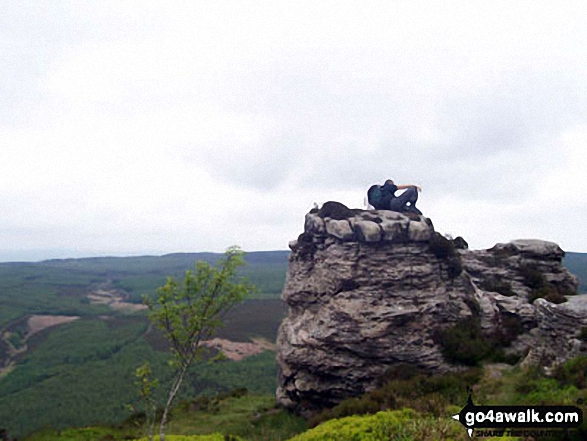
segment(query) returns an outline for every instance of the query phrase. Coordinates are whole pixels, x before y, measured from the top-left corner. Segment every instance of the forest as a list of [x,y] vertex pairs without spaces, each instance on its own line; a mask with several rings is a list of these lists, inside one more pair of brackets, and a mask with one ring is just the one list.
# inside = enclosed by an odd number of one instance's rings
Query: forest
[[[164,384],[170,373],[167,364],[170,357],[164,339],[150,324],[141,302],[143,294],[152,295],[158,287],[164,284],[167,276],[179,278],[199,260],[215,263],[223,254],[203,253],[185,253],[156,257],[100,258],[53,260],[34,263],[0,263],[0,424],[14,436],[22,436],[45,427],[61,428],[93,424],[116,423],[128,418],[138,407],[138,397],[134,380],[135,368],[148,360],[156,374]],[[284,283],[288,251],[247,253],[247,264],[240,272],[258,288],[254,295],[235,307],[224,320],[225,324],[215,336],[233,342],[263,341],[265,350],[238,361],[228,359],[214,363],[203,362],[193,368],[182,392],[181,399],[246,387],[251,393],[272,394],[276,386],[276,365],[271,347],[285,309],[279,297]]]

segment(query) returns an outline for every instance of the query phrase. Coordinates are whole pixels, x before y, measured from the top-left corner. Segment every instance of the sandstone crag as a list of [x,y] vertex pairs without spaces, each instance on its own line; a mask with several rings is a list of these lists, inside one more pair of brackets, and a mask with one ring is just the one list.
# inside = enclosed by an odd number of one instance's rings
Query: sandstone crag
[[306,215],[303,233],[292,243],[288,273],[282,296],[288,307],[288,316],[283,320],[278,336],[279,387],[276,395],[280,403],[303,413],[334,405],[346,397],[359,395],[373,388],[376,382],[390,367],[402,363],[432,372],[455,371],[463,367],[446,360],[438,341],[438,332],[471,317],[478,319],[485,335],[495,335],[515,321],[516,333],[505,333],[508,353],[521,356],[524,363],[557,363],[584,350],[583,344],[578,338],[581,327],[587,324],[587,306],[575,300],[557,305],[541,298],[534,300],[536,293],[545,298],[563,297],[576,293],[577,281],[560,263],[564,253],[556,244],[542,241],[516,241],[481,251],[448,249],[428,217],[382,210],[350,210],[339,203],[327,203],[319,210],[314,210]]

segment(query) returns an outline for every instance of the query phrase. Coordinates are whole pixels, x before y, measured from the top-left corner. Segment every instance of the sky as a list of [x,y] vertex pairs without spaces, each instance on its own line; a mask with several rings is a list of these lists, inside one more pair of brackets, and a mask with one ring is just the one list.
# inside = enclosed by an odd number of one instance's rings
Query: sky
[[367,188],[391,178],[397,183],[422,186],[418,205],[440,233],[464,237],[475,250],[522,237],[556,241],[565,251],[587,252],[584,222],[587,217],[587,36],[582,1],[418,1],[402,2],[288,1],[44,1],[2,0],[0,8],[0,261],[30,260],[107,255],[134,255],[208,251],[221,252],[235,244],[248,251],[282,250],[303,231],[304,215],[317,203],[336,200],[352,208],[363,208]]

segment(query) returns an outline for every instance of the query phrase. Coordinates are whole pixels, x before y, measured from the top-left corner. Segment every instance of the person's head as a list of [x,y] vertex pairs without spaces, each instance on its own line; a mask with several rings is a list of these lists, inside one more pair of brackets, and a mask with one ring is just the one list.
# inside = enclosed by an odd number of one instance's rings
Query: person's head
[[386,179],[386,183],[389,183],[390,185],[394,185],[394,181],[392,179],[388,179],[387,181]]

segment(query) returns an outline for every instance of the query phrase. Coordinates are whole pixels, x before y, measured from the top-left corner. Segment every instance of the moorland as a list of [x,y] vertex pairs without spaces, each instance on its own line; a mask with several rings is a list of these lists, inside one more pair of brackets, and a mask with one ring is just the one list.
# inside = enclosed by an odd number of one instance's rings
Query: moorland
[[[145,361],[150,362],[157,377],[165,384],[171,373],[167,365],[169,358],[165,341],[150,325],[142,301],[143,294],[152,295],[168,276],[179,278],[199,260],[215,263],[223,254],[205,253],[178,253],[162,256],[112,257],[0,263],[0,427],[17,437],[92,425],[114,425],[132,422],[140,408],[134,377],[135,369]],[[228,413],[241,406],[274,420],[273,425],[290,428],[284,432],[292,435],[305,429],[305,422],[275,411],[273,395],[277,384],[277,370],[273,348],[278,326],[285,313],[280,296],[285,277],[289,251],[248,252],[242,274],[258,287],[258,292],[233,309],[217,335],[227,354],[236,353],[241,355],[212,363],[204,362],[194,366],[182,392],[175,418],[169,425],[179,433],[187,426],[180,423],[185,413],[194,408],[206,411],[212,403],[222,410],[220,414]],[[567,253],[564,264],[580,278],[579,293],[587,293],[587,253]],[[274,438],[260,435],[249,439],[285,439],[282,432]],[[341,412],[330,417],[346,416]],[[521,374],[511,374],[519,379]]]
[[[142,300],[143,295],[153,295],[169,276],[179,278],[200,259],[213,264],[223,254],[205,253],[179,253],[156,257],[114,257],[54,260],[31,263],[0,263],[0,426],[8,429],[13,436],[21,436],[45,427],[60,428],[100,423],[117,423],[130,416],[138,404],[134,374],[136,368],[145,361],[150,362],[156,375],[164,382],[170,373],[167,364],[169,357],[165,340],[150,324]],[[276,367],[272,347],[278,327],[285,310],[279,296],[285,277],[288,251],[247,253],[247,264],[240,272],[259,289],[253,296],[235,307],[225,319],[225,326],[215,334],[225,344],[234,346],[249,357],[197,366],[185,385],[182,398],[245,387],[251,393],[272,394],[276,386]]]

